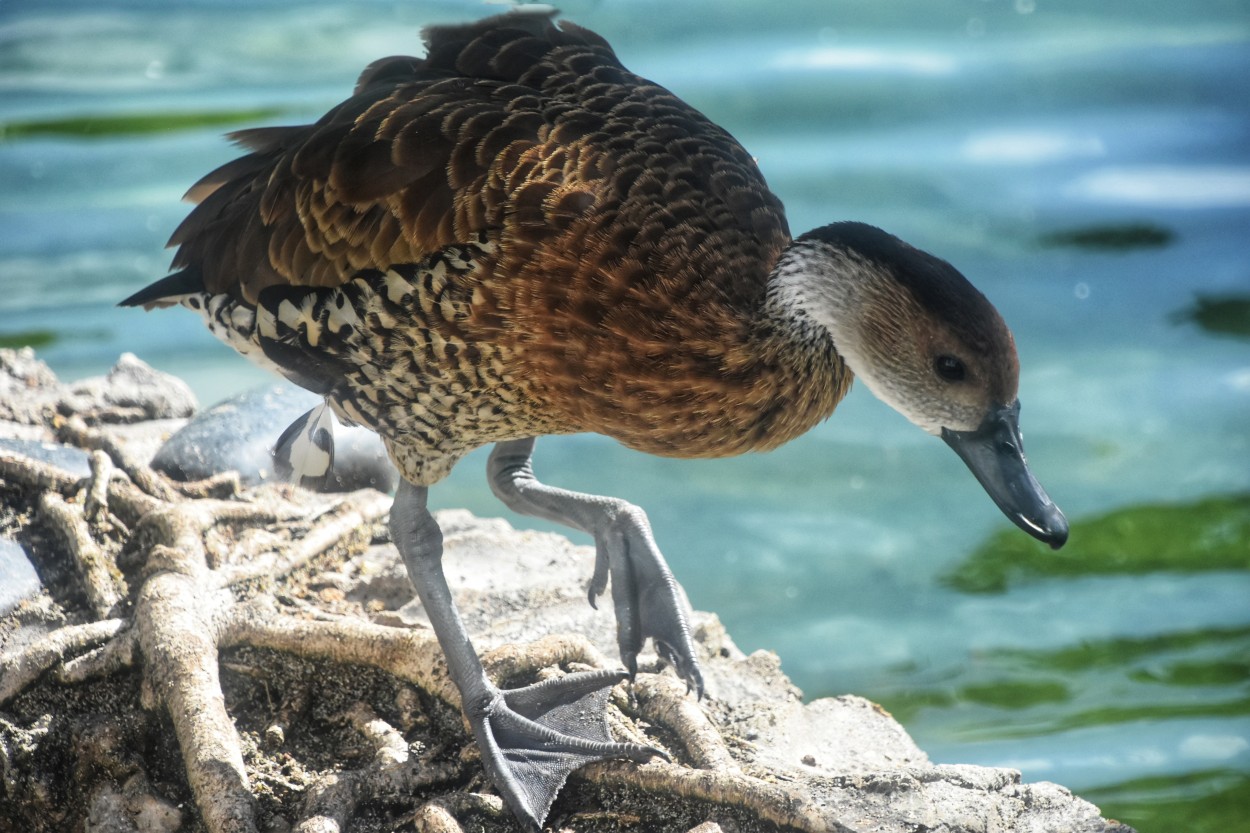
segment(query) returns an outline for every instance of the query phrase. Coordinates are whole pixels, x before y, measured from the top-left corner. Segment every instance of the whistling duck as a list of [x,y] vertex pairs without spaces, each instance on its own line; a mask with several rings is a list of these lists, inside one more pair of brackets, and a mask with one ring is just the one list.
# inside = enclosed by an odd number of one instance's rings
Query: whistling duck
[[[610,740],[603,720],[570,720],[569,707],[603,712],[608,687],[635,673],[638,652],[649,637],[687,684],[702,692],[702,679],[680,594],[641,509],[623,501],[557,489],[536,480],[530,465],[536,435],[596,431],[644,452],[681,457],[716,457],[777,447],[829,416],[856,377],[915,424],[951,444],[1010,520],[1056,548],[1067,538],[1067,522],[1027,468],[1018,427],[1018,363],[1012,336],[994,307],[951,265],[871,226],[841,221],[791,239],[783,211],[752,158],[731,135],[667,90],[626,70],[599,35],[551,16],[515,12],[466,25],[429,27],[426,58],[388,57],[366,68],[352,96],[312,125],[250,129],[232,135],[249,153],[205,176],[187,195],[199,204],[171,237],[176,272],[122,302],[127,305],[191,307],[231,346],[322,396],[339,420],[375,429],[402,475],[390,521],[392,535],[442,645],[489,775],[523,825],[538,828],[568,773],[589,761],[617,757],[646,760],[658,750]],[[510,508],[588,531],[598,545],[590,601],[611,585],[624,671],[582,672],[513,691],[488,682],[455,608],[441,568],[442,534],[427,507],[427,492],[468,450],[489,443],[491,489]],[[327,414],[320,408],[283,434],[276,453],[282,459],[308,449],[302,475],[316,478],[331,462]]]

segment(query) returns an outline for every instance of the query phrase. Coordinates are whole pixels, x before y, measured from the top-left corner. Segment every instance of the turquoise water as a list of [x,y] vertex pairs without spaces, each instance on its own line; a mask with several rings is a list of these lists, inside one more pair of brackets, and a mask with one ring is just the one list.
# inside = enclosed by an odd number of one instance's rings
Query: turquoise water
[[[830,422],[773,454],[699,463],[649,458],[589,435],[541,441],[537,469],[554,483],[626,497],[648,508],[659,540],[697,607],[718,611],[744,649],[773,648],[808,696],[855,691],[890,707],[935,760],[1018,766],[1028,779],[1061,781],[1145,832],[1250,829],[1250,631],[1250,7],[1244,2],[993,2],[625,3],[563,2],[565,15],[610,37],[627,66],[671,88],[732,130],[756,157],[798,231],[840,218],[872,221],[954,262],[996,303],[1014,329],[1023,364],[1023,424],[1035,472],[1074,522],[1072,545],[1057,555],[1024,545],[952,454],[857,387]],[[348,92],[359,68],[378,56],[415,51],[420,24],[481,16],[478,3],[9,2],[0,11],[0,343],[32,343],[64,379],[102,372],[123,349],[190,380],[205,403],[267,378],[215,342],[189,313],[120,311],[112,304],[165,272],[164,241],[187,210],[178,198],[194,179],[234,154],[219,133],[246,125],[313,119]],[[433,499],[494,515],[479,452],[461,465]]]

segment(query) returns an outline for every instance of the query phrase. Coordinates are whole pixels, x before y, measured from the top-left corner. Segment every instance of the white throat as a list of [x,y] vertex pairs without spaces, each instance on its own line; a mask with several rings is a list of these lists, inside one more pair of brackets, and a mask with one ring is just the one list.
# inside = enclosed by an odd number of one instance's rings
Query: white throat
[[781,256],[770,278],[767,304],[771,313],[790,322],[790,326],[821,328],[832,338],[835,348],[848,367],[877,397],[929,433],[939,434],[942,426],[916,411],[904,390],[910,381],[883,348],[902,334],[895,327],[903,317],[880,313],[914,302],[881,267],[853,251],[834,247],[819,241],[800,240],[793,243]]

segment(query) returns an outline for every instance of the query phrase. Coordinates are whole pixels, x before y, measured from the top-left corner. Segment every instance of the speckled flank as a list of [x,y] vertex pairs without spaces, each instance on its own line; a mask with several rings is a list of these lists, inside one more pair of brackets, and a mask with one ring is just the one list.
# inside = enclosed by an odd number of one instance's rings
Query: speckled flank
[[[182,303],[203,313],[212,331],[240,352],[297,378],[324,394],[342,421],[367,426],[382,435],[407,476],[417,482],[438,481],[466,451],[496,439],[525,436],[536,418],[524,414],[521,396],[509,378],[499,348],[468,344],[453,328],[468,316],[467,298],[457,296],[455,279],[470,273],[494,247],[481,235],[478,243],[449,247],[413,265],[398,265],[385,272],[366,271],[339,287],[293,293],[275,287],[261,293],[260,307],[254,309],[226,294],[189,296]],[[283,364],[270,360],[263,345],[283,344]],[[328,377],[321,375],[327,367],[343,371]]]

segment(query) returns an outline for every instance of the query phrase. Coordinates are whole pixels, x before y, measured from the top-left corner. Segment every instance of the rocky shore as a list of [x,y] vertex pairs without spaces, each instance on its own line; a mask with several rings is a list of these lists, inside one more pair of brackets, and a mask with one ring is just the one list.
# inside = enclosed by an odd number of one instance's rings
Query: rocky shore
[[[350,453],[337,492],[317,494],[272,481],[254,450],[272,442],[304,396],[275,389],[206,410],[191,428],[177,434],[199,410],[187,386],[125,355],[107,377],[64,385],[28,351],[0,351],[0,832],[81,830],[93,833],[200,831],[509,831],[518,829],[483,777],[439,653],[384,524],[392,478],[367,437]],[[804,703],[771,652],[740,652],[713,613],[694,616],[709,693],[699,702],[652,655],[635,682],[613,692],[610,720],[614,733],[664,748],[672,762],[595,764],[571,777],[547,822],[560,831],[764,831],[1132,833],[1059,785],[1023,782],[1014,770],[932,763],[888,712],[854,694]],[[498,680],[518,682],[615,662],[614,617],[587,605],[584,591],[594,554],[554,534],[516,531],[503,521],[443,512],[448,577],[486,663]]]

